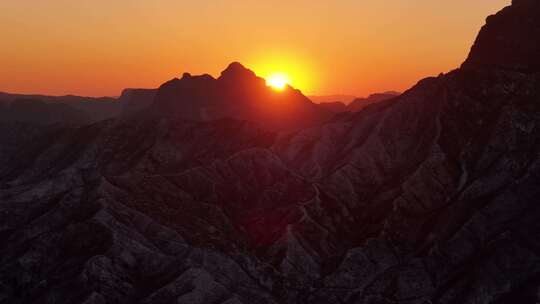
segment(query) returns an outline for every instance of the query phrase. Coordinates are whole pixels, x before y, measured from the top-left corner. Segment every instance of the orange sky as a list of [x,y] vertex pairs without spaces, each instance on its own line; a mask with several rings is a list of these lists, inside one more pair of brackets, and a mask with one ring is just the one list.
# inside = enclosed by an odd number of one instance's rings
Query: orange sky
[[262,76],[277,72],[287,73],[293,84],[307,94],[349,94],[361,96],[380,91],[406,89],[422,78],[451,70],[464,60],[475,37],[486,16],[509,4],[512,0],[335,0],[331,1],[309,0],[197,0],[0,0],[0,40],[0,91],[59,95],[116,96],[125,87],[155,87],[185,71],[195,74],[208,73],[217,76],[231,61],[240,61]]

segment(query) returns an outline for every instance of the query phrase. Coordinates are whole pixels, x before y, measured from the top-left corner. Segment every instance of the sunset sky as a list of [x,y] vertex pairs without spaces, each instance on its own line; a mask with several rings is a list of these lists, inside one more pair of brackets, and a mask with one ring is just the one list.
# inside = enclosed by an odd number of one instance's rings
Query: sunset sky
[[19,93],[68,94],[91,96],[117,96],[126,87],[152,88],[187,71],[193,74],[208,73],[217,76],[231,61],[238,61],[265,77],[277,72],[286,73],[293,85],[307,94],[349,94],[361,96],[380,91],[406,89],[424,77],[438,74],[459,66],[466,56],[473,41],[486,16],[509,4],[512,0],[336,0],[330,1],[308,0],[271,1],[239,0],[203,0],[195,1],[171,0],[0,0],[0,38],[0,91]]

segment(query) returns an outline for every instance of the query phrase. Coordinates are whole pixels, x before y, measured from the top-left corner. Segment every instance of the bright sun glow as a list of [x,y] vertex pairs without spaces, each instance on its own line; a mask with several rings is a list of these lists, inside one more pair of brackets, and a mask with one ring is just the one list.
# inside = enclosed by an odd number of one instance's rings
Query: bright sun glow
[[249,67],[258,75],[262,77],[266,80],[266,85],[278,92],[283,92],[289,86],[302,91],[304,94],[313,95],[315,90],[321,87],[318,82],[319,69],[317,67],[317,61],[311,58],[311,54],[308,54],[291,49],[282,49],[283,46],[279,46],[279,50],[271,46],[265,46],[263,49],[259,50],[248,56],[245,59],[241,58],[241,62],[245,62],[245,66]]
[[283,90],[290,83],[289,79],[286,74],[280,73],[275,73],[266,78],[266,84],[276,90]]

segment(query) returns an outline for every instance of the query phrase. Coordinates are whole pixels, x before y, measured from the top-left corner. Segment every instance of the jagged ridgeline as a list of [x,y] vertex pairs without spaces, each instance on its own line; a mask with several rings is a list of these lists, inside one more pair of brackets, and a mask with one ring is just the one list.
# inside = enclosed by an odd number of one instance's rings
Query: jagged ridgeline
[[[369,105],[361,111],[328,118],[291,88],[287,98],[297,105],[285,112],[303,119],[281,121],[261,109],[254,98],[273,102],[262,81],[236,63],[219,78],[186,75],[161,86],[144,112],[86,125],[63,125],[1,124],[0,134],[0,303],[196,303],[250,304],[255,303],[416,303],[499,303],[538,303],[540,280],[540,2],[520,0],[488,19],[463,66],[452,72],[424,80],[397,97]],[[234,90],[226,83],[229,76],[246,80],[245,86]]]

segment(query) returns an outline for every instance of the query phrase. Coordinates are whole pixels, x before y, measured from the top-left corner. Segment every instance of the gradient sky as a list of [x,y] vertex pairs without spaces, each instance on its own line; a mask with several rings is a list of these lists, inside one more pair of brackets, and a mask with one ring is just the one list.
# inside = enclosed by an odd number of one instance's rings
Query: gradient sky
[[187,71],[194,74],[209,73],[216,76],[232,61],[239,61],[263,77],[275,71],[287,73],[295,86],[307,94],[349,94],[361,96],[374,92],[390,90],[405,90],[422,78],[451,70],[464,60],[479,29],[485,23],[485,17],[510,4],[511,0],[336,0],[330,1],[308,0],[197,0],[0,0],[0,39],[0,91],[59,95],[68,94],[91,96],[116,96],[126,87],[154,87]]

